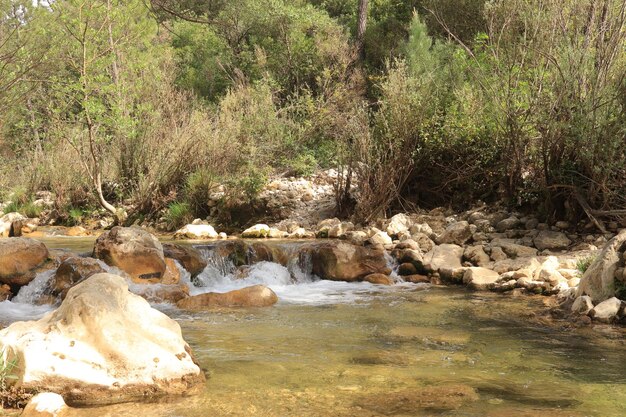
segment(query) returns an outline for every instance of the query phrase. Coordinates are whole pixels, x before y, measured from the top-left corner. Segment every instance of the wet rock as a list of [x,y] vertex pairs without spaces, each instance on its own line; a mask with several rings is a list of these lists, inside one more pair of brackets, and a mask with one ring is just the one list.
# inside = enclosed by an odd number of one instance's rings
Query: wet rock
[[217,293],[213,292],[192,296],[181,300],[176,304],[179,308],[187,310],[201,310],[210,309],[218,307],[264,307],[274,305],[278,300],[278,296],[269,288],[262,285],[257,285],[223,293]]
[[354,245],[344,242],[330,242],[321,244],[312,245],[303,249],[303,254],[309,254],[312,264],[312,272],[323,279],[339,281],[357,281],[370,274],[375,273],[381,273],[387,269],[387,264],[384,251]]
[[270,227],[265,224],[257,224],[245,230],[241,233],[242,238],[262,238],[269,237],[270,231]]
[[43,265],[49,256],[49,252],[44,244],[33,239],[20,237],[13,237],[6,239],[0,239],[0,283],[12,285],[26,285],[35,278],[35,269]]
[[20,415],[20,417],[63,417],[69,412],[69,408],[61,395],[54,393],[44,392],[35,395],[30,400]]
[[463,283],[467,285],[470,288],[477,290],[486,290],[488,289],[499,280],[500,276],[498,273],[492,270],[480,267],[471,267],[466,269],[463,278]]
[[151,307],[144,299],[129,292],[125,279],[111,274],[97,274],[72,288],[59,308],[38,321],[16,322],[0,332],[0,343],[5,347],[9,360],[18,359],[16,387],[29,391],[50,391],[58,393],[71,405],[97,405],[149,399],[168,394],[181,394],[204,381],[204,375],[194,361],[189,347],[182,338],[180,326],[173,320]]
[[174,237],[176,239],[190,239],[194,240],[215,239],[219,237],[213,226],[206,224],[189,224],[175,232]]
[[546,230],[542,230],[533,240],[535,247],[541,251],[544,250],[555,250],[566,249],[571,243],[570,239],[563,233],[559,232]]
[[373,412],[377,415],[423,415],[435,412],[440,413],[445,411],[456,410],[469,403],[477,401],[479,397],[475,390],[471,386],[456,384],[447,384],[440,386],[429,386],[392,392],[386,391],[379,394],[371,394],[356,401],[357,405]]
[[374,273],[376,274],[371,274],[364,277],[362,281],[367,282],[374,284],[383,285],[393,285],[394,283],[393,279],[387,275],[379,273]]
[[589,295],[592,299],[594,303],[599,303],[615,295],[615,273],[618,268],[621,259],[623,247],[626,245],[626,230],[624,230],[608,242],[606,245],[587,269],[583,276],[579,285],[577,295]]
[[610,323],[618,320],[620,318],[618,316],[621,309],[621,300],[615,297],[613,297],[603,301],[595,306],[588,314],[595,320],[606,323]]
[[464,251],[463,258],[470,262],[474,265],[481,267],[487,267],[490,263],[490,258],[485,252],[483,246],[479,245],[474,246],[467,246]]
[[134,281],[139,283],[146,282],[159,283],[166,270],[166,265],[162,245],[155,236],[140,228],[128,228],[116,226],[103,234],[96,240],[93,252],[94,257],[103,261],[110,266],[114,266],[129,274]]
[[398,275],[404,276],[409,275],[413,275],[418,273],[417,269],[413,263],[410,263],[406,262],[408,263],[402,263],[398,268]]
[[207,264],[198,251],[191,247],[169,243],[163,243],[162,245],[165,258],[166,257],[174,259],[180,263],[184,269],[190,273],[192,278],[197,276],[199,274],[206,268]]
[[402,278],[405,282],[416,283],[414,284],[423,283],[430,283],[430,279],[426,276],[425,275],[415,274],[416,275],[411,275],[403,276]]
[[104,272],[106,272],[98,260],[91,258],[69,257],[60,264],[50,283],[52,296],[60,296],[63,300],[70,288],[93,275]]
[[571,312],[582,315],[586,315],[592,310],[594,306],[592,301],[589,296],[580,296],[575,299],[571,307]]
[[0,302],[4,301],[11,298],[12,294],[10,286],[6,284],[2,284],[1,286],[0,284]]
[[424,266],[428,271],[435,272],[442,268],[460,268],[464,249],[458,245],[448,244],[443,244],[432,248],[434,249],[425,255],[424,256]]
[[472,235],[472,231],[468,222],[466,221],[463,221],[454,223],[447,227],[443,233],[437,237],[437,243],[442,244],[450,244],[463,245],[470,239]]
[[133,284],[130,288],[131,292],[140,296],[151,303],[162,303],[175,304],[179,301],[188,297],[189,297],[189,289],[186,284],[179,283],[175,284],[152,284],[148,285],[142,284]]

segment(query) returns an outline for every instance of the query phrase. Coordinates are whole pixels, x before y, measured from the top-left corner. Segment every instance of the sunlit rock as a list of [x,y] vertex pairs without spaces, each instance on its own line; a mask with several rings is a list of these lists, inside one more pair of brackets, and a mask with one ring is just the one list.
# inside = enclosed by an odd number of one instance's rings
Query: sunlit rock
[[174,233],[174,238],[179,239],[189,239],[196,240],[211,239],[215,239],[219,237],[213,226],[206,224],[188,224]]
[[179,308],[187,310],[201,310],[219,307],[265,307],[273,305],[279,300],[276,294],[268,287],[261,285],[255,285],[253,286],[244,288],[224,293],[211,292],[193,296],[180,300],[177,304]]
[[41,266],[49,257],[49,253],[45,245],[40,242],[30,238],[14,237],[15,238],[0,239],[0,283],[15,285],[26,285],[35,278],[35,269]]

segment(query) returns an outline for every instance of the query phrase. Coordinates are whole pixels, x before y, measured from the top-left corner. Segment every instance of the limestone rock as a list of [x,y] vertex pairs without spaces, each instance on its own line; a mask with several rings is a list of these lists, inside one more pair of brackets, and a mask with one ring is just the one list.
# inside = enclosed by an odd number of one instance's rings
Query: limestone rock
[[4,346],[8,360],[18,359],[16,387],[31,391],[51,391],[61,394],[69,405],[96,405],[148,399],[169,394],[182,394],[205,379],[203,374],[192,358],[190,349],[183,339],[179,325],[161,312],[151,308],[145,300],[129,292],[125,279],[111,274],[97,274],[72,288],[59,308],[37,321],[14,323],[0,332],[0,344]]
[[442,234],[438,236],[437,241],[440,244],[451,244],[462,245],[466,243],[472,236],[472,232],[469,223],[466,221],[461,221],[452,224],[446,228]]
[[615,280],[614,276],[619,264],[621,255],[622,248],[626,243],[626,229],[610,240],[587,269],[582,278],[577,291],[577,296],[585,295],[589,295],[592,299],[594,303],[599,303],[615,295]]
[[383,285],[391,285],[395,284],[392,278],[384,274],[378,273],[373,273],[375,274],[370,274],[364,277],[362,281],[367,282],[374,284]]
[[594,307],[592,300],[589,296],[580,296],[575,299],[571,307],[571,311],[578,314],[583,315],[587,315]]
[[265,224],[257,224],[247,229],[242,232],[242,238],[262,238],[269,237],[270,231],[270,227]]
[[354,224],[350,222],[341,222],[341,223],[331,226],[328,232],[328,238],[340,238],[345,236],[350,231],[354,230]]
[[508,259],[508,257],[501,247],[497,246],[496,247],[492,247],[490,257],[493,261],[498,262]]
[[374,245],[387,245],[392,243],[392,240],[390,236],[385,232],[381,231],[376,231],[371,237],[370,235],[369,241]]
[[391,218],[387,227],[386,231],[389,236],[396,236],[404,232],[409,232],[410,227],[412,226],[412,222],[410,218],[405,214],[400,213],[395,215]]
[[174,233],[174,238],[179,239],[190,239],[194,240],[215,239],[219,237],[213,226],[206,224],[188,224]]
[[16,212],[11,212],[13,213],[8,213],[0,217],[0,238],[5,237],[19,237],[21,234],[21,228],[23,223],[28,220],[26,217]]
[[191,247],[169,243],[162,244],[165,258],[166,257],[174,259],[180,263],[184,269],[188,271],[191,274],[192,278],[198,275],[206,268],[207,264],[198,251]]
[[0,302],[4,301],[8,299],[12,296],[12,294],[10,286],[6,284],[2,284],[1,286],[0,284]]
[[570,239],[562,232],[558,232],[546,230],[541,230],[538,234],[533,240],[536,248],[540,250],[558,250],[567,248],[571,243]]
[[166,270],[166,265],[162,245],[155,236],[140,228],[128,228],[116,226],[109,231],[103,234],[96,240],[93,252],[93,256],[111,266],[115,266],[130,275],[135,282],[148,282],[159,283]]
[[13,237],[6,239],[0,239],[0,283],[15,285],[27,285],[35,276],[35,269],[43,264],[49,258],[49,252],[44,244],[33,239],[18,237]]
[[498,232],[504,232],[511,229],[515,229],[520,224],[520,220],[516,217],[515,216],[511,216],[511,217],[505,219],[498,222],[495,227]]
[[61,395],[55,393],[43,392],[32,397],[20,415],[20,417],[62,417],[68,414],[69,409]]
[[480,267],[487,267],[490,263],[490,258],[485,252],[482,245],[478,245],[474,246],[467,246],[464,251],[463,258],[467,260],[473,264]]
[[462,247],[452,244],[443,244],[435,247],[431,251],[424,256],[424,267],[428,270],[432,272],[438,271],[442,268],[461,268],[461,262],[464,251]]
[[179,308],[187,310],[201,310],[210,309],[218,307],[264,307],[274,305],[278,300],[276,294],[268,287],[261,285],[256,285],[224,293],[220,293],[210,292],[182,299],[176,304]]
[[339,281],[357,281],[372,273],[383,273],[387,268],[387,264],[384,251],[354,245],[340,241],[312,245],[302,250],[301,256],[310,256],[312,267],[312,272],[323,279]]
[[597,304],[588,314],[595,320],[607,323],[609,323],[617,320],[621,307],[621,300],[615,297],[612,297]]
[[463,278],[463,283],[467,284],[471,288],[478,290],[486,290],[488,289],[499,280],[500,276],[497,272],[486,268],[478,267],[471,267],[466,269]]
[[521,245],[515,243],[511,240],[507,239],[494,239],[491,243],[491,247],[500,247],[508,257],[514,258],[523,257],[531,257],[537,255],[537,249]]

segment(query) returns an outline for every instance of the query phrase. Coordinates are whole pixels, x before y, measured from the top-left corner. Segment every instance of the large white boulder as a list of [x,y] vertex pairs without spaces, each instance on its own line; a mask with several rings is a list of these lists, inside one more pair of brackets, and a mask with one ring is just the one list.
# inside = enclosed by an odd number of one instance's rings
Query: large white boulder
[[242,232],[242,238],[262,238],[269,237],[270,233],[270,227],[265,224],[257,224],[247,229]]
[[103,273],[94,275],[70,289],[61,306],[38,321],[16,322],[0,332],[0,346],[7,360],[17,360],[15,385],[28,391],[47,391],[61,394],[69,405],[94,405],[147,399],[168,394],[182,394],[204,380],[204,376],[192,356],[191,350],[182,337],[180,326],[164,314],[154,309],[142,298],[129,292],[126,280],[116,275]]
[[205,224],[189,224],[175,232],[174,237],[180,239],[193,239],[197,240],[208,239],[215,239],[219,237],[213,226]]

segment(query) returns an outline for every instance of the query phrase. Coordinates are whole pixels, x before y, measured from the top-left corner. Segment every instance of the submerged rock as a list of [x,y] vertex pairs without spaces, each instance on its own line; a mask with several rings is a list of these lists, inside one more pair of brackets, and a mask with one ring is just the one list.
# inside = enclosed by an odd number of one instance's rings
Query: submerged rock
[[379,273],[375,273],[365,276],[363,279],[364,282],[368,282],[373,284],[384,285],[393,285],[394,283],[393,279],[387,275]]
[[212,292],[189,297],[181,300],[176,304],[179,308],[187,310],[200,310],[209,309],[217,307],[264,307],[274,305],[278,300],[277,295],[268,287],[261,285],[256,285],[224,293],[218,293]]
[[108,232],[101,235],[96,241],[93,252],[94,257],[103,261],[108,265],[117,267],[130,275],[135,282],[160,282],[166,270],[166,264],[162,246],[156,237],[146,231],[139,228],[128,228],[116,226]]
[[599,303],[615,295],[615,272],[617,271],[622,254],[621,252],[626,243],[626,229],[609,241],[585,272],[582,277],[578,287],[577,296],[585,295],[589,295],[592,299],[594,303]]
[[182,337],[180,326],[173,320],[153,308],[142,298],[130,293],[125,279],[111,274],[96,274],[72,288],[59,308],[36,321],[14,323],[0,332],[0,344],[5,347],[6,360],[17,360],[15,386],[28,391],[49,391],[61,394],[70,405],[97,405],[139,400],[147,400],[164,395],[185,393],[195,385],[204,381],[204,375],[191,357],[191,350]]
[[31,238],[14,237],[0,240],[0,283],[12,285],[26,285],[35,278],[35,269],[41,266],[48,259],[49,255],[48,250],[44,244]]
[[312,272],[323,279],[338,281],[358,281],[368,275],[375,273],[384,273],[387,269],[387,262],[385,258],[385,251],[358,246],[343,242],[329,242],[324,244],[312,245],[304,248],[301,256],[310,256],[312,264]]

